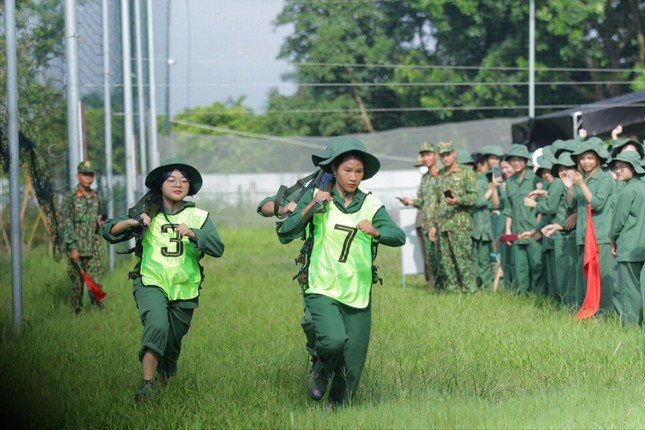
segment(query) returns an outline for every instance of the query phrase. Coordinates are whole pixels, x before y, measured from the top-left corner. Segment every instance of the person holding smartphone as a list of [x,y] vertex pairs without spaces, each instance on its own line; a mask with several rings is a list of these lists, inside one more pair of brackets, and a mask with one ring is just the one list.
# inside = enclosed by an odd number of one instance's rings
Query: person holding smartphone
[[425,279],[430,290],[434,289],[435,285],[435,276],[434,272],[438,262],[438,251],[436,248],[435,243],[429,240],[428,235],[430,228],[430,222],[437,207],[437,165],[436,167],[437,154],[434,145],[428,142],[424,142],[420,147],[419,154],[421,165],[427,168],[426,173],[422,176],[416,200],[408,197],[398,198],[403,205],[408,206],[412,205],[418,208],[421,216],[421,222],[419,238],[421,239],[421,245],[423,250]]
[[473,254],[476,270],[476,278],[477,286],[482,289],[490,289],[494,284],[494,276],[493,269],[490,258],[494,251],[494,240],[493,227],[491,223],[491,219],[493,215],[493,211],[498,210],[500,206],[499,196],[496,183],[491,176],[486,174],[490,169],[486,168],[487,172],[481,173],[476,175],[477,194],[477,199],[473,208],[473,214],[474,226],[471,233],[473,248]]
[[477,200],[477,191],[475,175],[472,169],[458,164],[455,150],[451,141],[444,141],[439,144],[438,152],[444,168],[439,171],[437,178],[437,189],[440,190],[437,209],[431,221],[431,227],[429,233],[430,240],[436,243],[439,251],[438,268],[435,281],[438,288],[443,288],[449,291],[471,293],[477,291],[472,250],[471,233],[473,226],[472,208]]

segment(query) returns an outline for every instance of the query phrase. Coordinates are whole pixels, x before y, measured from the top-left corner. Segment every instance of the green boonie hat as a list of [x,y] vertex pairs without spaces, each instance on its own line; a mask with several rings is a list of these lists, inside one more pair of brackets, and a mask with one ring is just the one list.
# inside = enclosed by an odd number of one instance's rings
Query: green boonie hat
[[438,153],[441,154],[450,152],[454,150],[454,147],[451,141],[443,141],[439,143],[438,148]]
[[96,171],[92,162],[88,160],[83,160],[85,161],[81,161],[77,167],[77,172],[80,173],[95,173]]
[[609,154],[607,150],[605,145],[600,138],[596,137],[591,137],[591,138],[579,144],[576,150],[571,154],[572,158],[577,157],[586,152],[593,152],[600,158],[601,164],[606,162],[609,158]]
[[332,171],[331,166],[338,157],[349,152],[359,152],[363,159],[364,169],[364,174],[363,179],[368,179],[374,176],[380,168],[380,161],[373,155],[368,152],[364,144],[358,138],[347,136],[340,136],[330,139],[326,149],[319,153],[312,155],[312,160],[314,164],[330,174]]
[[569,167],[575,167],[576,165],[575,161],[571,157],[571,153],[564,151],[566,152],[562,152],[552,164],[551,172],[553,176],[558,176],[558,171],[560,166]]
[[468,151],[460,149],[456,151],[456,160],[458,164],[469,165],[473,165],[474,167],[475,162],[472,156]]
[[538,171],[542,169],[549,170],[550,172],[553,166],[552,162],[549,156],[542,155],[537,158],[537,169]]
[[637,152],[631,151],[627,151],[619,154],[609,162],[609,166],[613,169],[613,167],[616,161],[621,161],[627,163],[631,165],[635,173],[641,176],[645,174],[645,169],[640,165],[641,161],[641,158]]
[[566,152],[570,153],[575,151],[579,143],[578,140],[571,139],[567,140],[557,139],[551,145],[554,157],[557,159],[561,153]]
[[640,155],[640,158],[643,158],[645,155],[644,149],[642,144],[634,139],[626,138],[622,138],[614,141],[611,151],[611,158],[615,158],[621,151],[624,147],[630,144],[636,146],[638,154]]
[[203,182],[202,176],[197,169],[189,164],[185,160],[178,158],[170,158],[163,161],[160,166],[157,167],[148,173],[145,180],[145,184],[149,189],[154,190],[158,189],[162,186],[161,175],[168,171],[172,171],[176,169],[187,173],[190,181],[188,195],[194,195],[201,189]]
[[523,158],[529,161],[531,160],[531,156],[526,146],[522,144],[512,144],[507,154],[505,154],[504,159],[508,160],[511,157],[518,157]]
[[428,142],[423,142],[419,151],[420,154],[426,152],[436,152],[435,146]]
[[504,156],[504,152],[501,146],[497,145],[487,145],[483,147],[481,151],[481,155],[484,157],[491,155],[495,156],[500,157],[500,158]]

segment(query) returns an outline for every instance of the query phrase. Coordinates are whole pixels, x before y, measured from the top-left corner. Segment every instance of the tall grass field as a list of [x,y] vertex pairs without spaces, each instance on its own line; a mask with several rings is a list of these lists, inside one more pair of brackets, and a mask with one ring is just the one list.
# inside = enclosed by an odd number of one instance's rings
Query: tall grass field
[[309,363],[301,328],[302,298],[297,282],[291,280],[297,270],[294,260],[301,244],[280,245],[270,225],[258,228],[224,228],[219,231],[227,247],[222,259],[205,258],[206,279],[190,331],[184,341],[178,375],[148,403],[138,404],[132,399],[142,377],[137,356],[142,329],[127,278],[133,259],[119,256],[115,270],[104,275],[105,309],[74,314],[68,304],[69,286],[65,261],[56,262],[45,247],[35,249],[23,257],[23,323],[18,331],[13,327],[10,261],[6,253],[0,256],[0,421],[14,428],[95,429],[211,429],[215,428],[264,429],[312,429],[541,428],[564,429],[645,428],[645,350],[642,330],[624,328],[615,317],[586,321],[574,321],[575,310],[561,310],[545,299],[491,291],[462,295],[426,291],[423,276],[408,276],[402,288],[400,250],[381,246],[377,262],[384,282],[373,290],[373,331],[366,367],[353,405],[333,412],[309,398],[306,385]]

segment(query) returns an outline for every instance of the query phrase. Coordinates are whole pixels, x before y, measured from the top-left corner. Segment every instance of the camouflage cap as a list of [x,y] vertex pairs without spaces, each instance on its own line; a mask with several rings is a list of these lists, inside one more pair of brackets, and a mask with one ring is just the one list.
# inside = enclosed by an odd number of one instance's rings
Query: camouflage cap
[[85,160],[78,164],[77,171],[79,173],[95,173],[96,171],[92,162],[88,160]]
[[426,152],[436,152],[434,145],[428,142],[423,142],[419,151],[420,154]]
[[441,154],[450,152],[454,150],[454,147],[451,141],[443,141],[439,143],[438,148],[438,153]]

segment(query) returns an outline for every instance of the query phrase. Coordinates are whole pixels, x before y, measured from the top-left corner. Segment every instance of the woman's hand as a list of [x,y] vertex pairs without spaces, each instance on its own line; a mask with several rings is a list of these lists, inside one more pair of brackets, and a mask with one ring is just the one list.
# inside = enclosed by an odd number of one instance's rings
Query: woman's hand
[[545,237],[550,237],[554,232],[563,230],[562,226],[558,224],[550,224],[544,227],[543,227],[541,231],[542,233]]
[[541,189],[537,189],[532,191],[528,194],[528,197],[534,199],[540,197],[547,197],[548,195],[548,191]]
[[579,187],[583,184],[584,184],[584,179],[580,172],[576,171],[570,171],[568,175],[569,179],[571,180],[573,184]]
[[368,220],[364,220],[360,222],[359,222],[357,226],[358,229],[364,233],[376,239],[380,238],[380,233],[373,227],[372,223]]
[[533,198],[529,197],[525,197],[523,200],[524,207],[525,206],[531,208],[535,208],[537,205],[536,201]]
[[194,240],[196,239],[196,235],[194,231],[185,224],[184,225],[183,223],[178,226],[177,226],[176,230],[181,236],[185,236],[189,238],[190,240]]
[[571,230],[576,227],[577,221],[577,213],[574,213],[571,215],[565,220],[564,225],[564,229],[567,230]]

